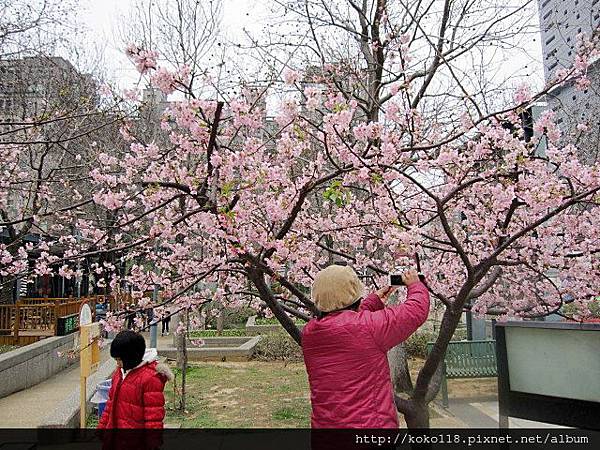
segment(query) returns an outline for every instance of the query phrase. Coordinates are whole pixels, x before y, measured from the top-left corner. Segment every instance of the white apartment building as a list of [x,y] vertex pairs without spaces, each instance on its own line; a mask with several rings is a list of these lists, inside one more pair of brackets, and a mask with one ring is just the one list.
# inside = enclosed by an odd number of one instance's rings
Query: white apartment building
[[[577,49],[577,37],[581,32],[588,36],[600,26],[600,0],[538,0],[545,78],[548,82],[559,69],[572,67]],[[547,98],[548,105],[556,112],[558,122],[565,139],[578,145],[582,151],[580,155],[583,161],[592,162],[598,158],[600,139],[600,62],[590,65],[589,74],[591,85],[584,91],[577,90],[574,85],[568,85],[552,90]],[[592,132],[582,137],[577,129],[577,124],[586,124]]]

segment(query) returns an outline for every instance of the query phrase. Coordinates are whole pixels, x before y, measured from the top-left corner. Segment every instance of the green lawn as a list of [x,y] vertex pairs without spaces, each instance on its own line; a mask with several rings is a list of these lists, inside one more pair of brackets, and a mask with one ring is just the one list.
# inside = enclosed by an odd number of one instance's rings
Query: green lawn
[[167,385],[167,416],[164,423],[179,424],[185,428],[192,427],[271,428],[310,427],[310,404],[307,377],[303,364],[285,364],[278,362],[259,362],[253,361],[236,363],[198,363],[190,367],[187,375],[188,397],[187,414],[181,414],[175,410],[173,384]]
[[[173,382],[167,384],[165,392],[166,400],[166,425],[187,428],[302,428],[310,426],[310,406],[308,380],[303,363],[294,363],[251,361],[249,362],[217,362],[193,363],[188,370],[187,379],[188,400],[185,414],[177,411],[176,406]],[[411,372],[422,364],[421,360],[411,361]],[[452,385],[452,391],[457,395],[465,385],[456,386]],[[93,416],[88,419],[88,426],[93,427],[97,422]],[[177,372],[177,386],[180,382],[181,374]],[[440,417],[430,410],[432,418]]]

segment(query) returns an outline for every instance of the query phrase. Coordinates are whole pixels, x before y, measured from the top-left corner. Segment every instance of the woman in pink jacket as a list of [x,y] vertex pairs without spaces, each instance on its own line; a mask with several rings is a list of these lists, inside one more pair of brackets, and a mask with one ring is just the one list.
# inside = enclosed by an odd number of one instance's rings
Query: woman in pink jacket
[[312,428],[395,428],[399,426],[387,356],[388,350],[405,340],[426,321],[429,311],[429,293],[427,287],[420,281],[416,272],[412,270],[403,274],[403,280],[408,288],[407,300],[400,305],[387,307],[383,304],[394,288],[388,287],[369,295],[363,299],[364,288],[353,269],[347,266],[331,265],[318,273],[312,287],[312,296],[318,310],[323,313],[320,318],[311,320],[304,328],[302,334],[302,348],[311,390]]

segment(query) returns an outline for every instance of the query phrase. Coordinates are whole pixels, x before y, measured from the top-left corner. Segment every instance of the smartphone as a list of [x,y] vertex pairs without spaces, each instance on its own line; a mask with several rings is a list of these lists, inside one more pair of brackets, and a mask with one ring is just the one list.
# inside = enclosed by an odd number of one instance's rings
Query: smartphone
[[[390,274],[390,285],[393,286],[403,286],[405,285],[401,275],[399,274]],[[422,273],[418,273],[418,275],[419,279],[423,282],[425,282],[425,278],[423,274]]]
[[403,286],[404,284],[402,277],[400,274],[390,274],[390,285],[393,286]]

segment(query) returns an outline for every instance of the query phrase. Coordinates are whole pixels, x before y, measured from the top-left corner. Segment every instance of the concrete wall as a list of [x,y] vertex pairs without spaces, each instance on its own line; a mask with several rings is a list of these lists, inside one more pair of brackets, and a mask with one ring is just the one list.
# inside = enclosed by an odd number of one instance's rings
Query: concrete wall
[[[256,316],[249,317],[245,326],[245,330],[249,333],[254,334],[267,334],[275,332],[286,332],[280,324],[264,325],[256,325]],[[302,330],[305,324],[297,325],[300,330]]]
[[4,397],[18,391],[28,388],[41,382],[52,376],[78,361],[78,359],[70,359],[64,356],[59,358],[58,352],[65,352],[73,348],[74,344],[75,334],[65,336],[48,338],[0,355],[0,392],[0,398]]
[[[255,336],[253,337],[231,337],[209,338],[202,338],[205,342],[207,346],[199,347],[187,347],[188,361],[247,361],[252,358],[256,346],[261,337]],[[157,350],[160,356],[170,359],[177,359],[177,349],[174,347],[167,347]],[[232,344],[238,345],[235,347],[219,347],[219,345],[227,345]]]
[[[80,389],[78,385],[75,389],[44,418],[38,428],[78,428],[80,423]],[[116,367],[115,361],[111,358],[100,365],[97,371],[87,378],[86,387],[86,412],[88,415],[92,413],[92,405],[90,401],[95,391],[98,384],[111,377]]]

